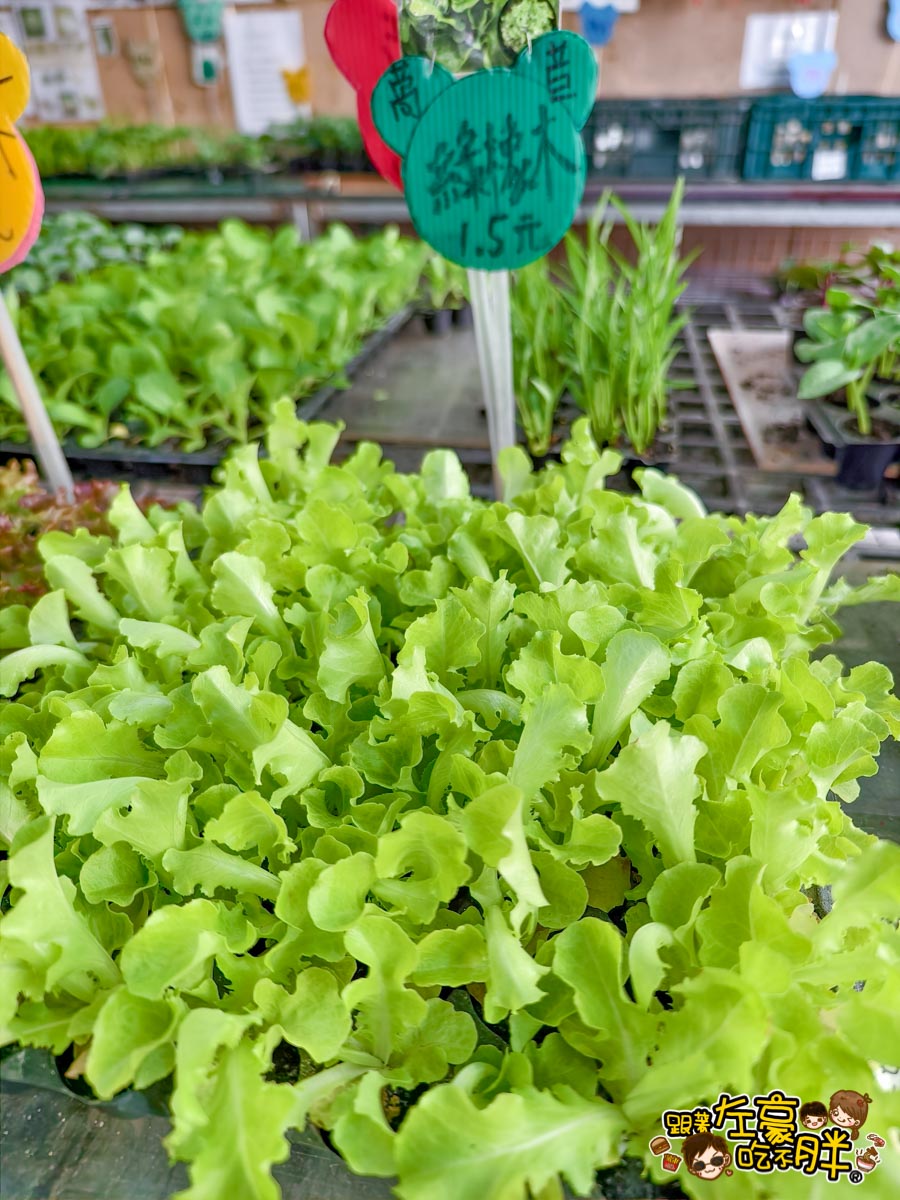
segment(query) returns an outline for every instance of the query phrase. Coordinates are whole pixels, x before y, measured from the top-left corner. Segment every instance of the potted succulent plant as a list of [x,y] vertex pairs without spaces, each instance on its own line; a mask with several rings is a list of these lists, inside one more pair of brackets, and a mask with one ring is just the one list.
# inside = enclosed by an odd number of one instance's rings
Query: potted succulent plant
[[878,488],[886,470],[900,453],[900,294],[893,288],[880,289],[876,302],[869,302],[840,289],[829,290],[827,307],[808,310],[804,322],[807,338],[797,344],[797,356],[809,366],[800,380],[800,400],[817,402],[809,405],[808,418],[826,447],[833,447],[839,465],[838,482],[850,488]]

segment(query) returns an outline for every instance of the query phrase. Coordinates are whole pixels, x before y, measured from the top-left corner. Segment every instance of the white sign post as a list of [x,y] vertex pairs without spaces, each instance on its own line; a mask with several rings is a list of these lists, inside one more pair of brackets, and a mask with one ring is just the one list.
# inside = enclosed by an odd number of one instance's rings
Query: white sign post
[[489,272],[469,269],[468,274],[480,373],[487,417],[496,497],[502,500],[502,482],[498,467],[498,456],[503,449],[516,444],[515,409],[510,303],[510,275],[508,271]]
[[19,401],[44,478],[52,491],[59,493],[70,503],[74,498],[73,480],[60,443],[47,413],[1,290],[0,292],[0,353]]

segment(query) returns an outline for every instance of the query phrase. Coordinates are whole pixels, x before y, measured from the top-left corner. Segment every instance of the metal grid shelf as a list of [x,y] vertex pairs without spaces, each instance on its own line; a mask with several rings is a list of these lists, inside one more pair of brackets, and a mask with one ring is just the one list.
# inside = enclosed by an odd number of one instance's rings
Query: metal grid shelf
[[[710,509],[740,515],[751,513],[775,515],[795,490],[813,511],[844,510],[862,522],[879,527],[900,525],[900,499],[895,483],[885,481],[880,493],[848,491],[831,479],[759,470],[707,337],[711,328],[779,329],[782,313],[775,297],[760,283],[746,280],[739,292],[733,276],[726,287],[721,280],[697,279],[683,300],[692,315],[682,334],[671,377],[680,385],[670,396],[670,419],[674,454],[665,467],[695,490]],[[385,347],[353,384],[352,388],[322,407],[321,418],[343,420],[346,428],[337,455],[348,454],[359,440],[375,440],[401,471],[417,471],[425,453],[441,444],[454,449],[469,474],[476,494],[490,496],[490,454],[473,341],[425,338],[411,330]],[[626,472],[609,482],[623,489],[635,486]]]
[[780,510],[791,491],[800,492],[805,503],[817,513],[832,510],[851,512],[859,521],[879,526],[900,524],[900,497],[896,483],[885,480],[878,492],[858,492],[840,487],[832,478],[763,472],[756,464],[708,339],[709,328],[774,329],[782,325],[780,308],[773,298],[757,294],[707,292],[685,298],[693,314],[683,333],[684,351],[675,362],[675,378],[693,378],[694,390],[676,392],[672,403],[679,455],[670,470],[699,493],[709,507],[743,515],[749,512],[772,514]]

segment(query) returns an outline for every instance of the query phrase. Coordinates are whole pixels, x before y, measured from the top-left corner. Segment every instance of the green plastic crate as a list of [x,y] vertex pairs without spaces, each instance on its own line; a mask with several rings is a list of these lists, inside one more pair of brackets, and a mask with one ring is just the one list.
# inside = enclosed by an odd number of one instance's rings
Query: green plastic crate
[[900,99],[868,96],[826,97],[807,101],[780,94],[755,101],[751,115],[743,177],[749,180],[876,181],[900,180]]
[[689,178],[731,179],[740,177],[744,154],[746,133],[752,101],[744,98],[728,99],[700,99],[598,100],[584,130],[590,172],[594,178],[668,180],[681,176]]

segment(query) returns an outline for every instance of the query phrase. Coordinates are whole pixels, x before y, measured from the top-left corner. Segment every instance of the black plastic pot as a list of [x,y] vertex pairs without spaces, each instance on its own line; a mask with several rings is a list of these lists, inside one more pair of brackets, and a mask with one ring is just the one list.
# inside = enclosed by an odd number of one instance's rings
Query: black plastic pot
[[472,310],[470,304],[466,303],[460,307],[452,310],[452,323],[455,329],[471,329],[474,323]]
[[341,170],[348,173],[371,173],[374,169],[365,151],[347,151],[343,153],[341,164]]
[[873,411],[878,422],[887,422],[896,428],[896,436],[889,440],[861,436],[851,428],[856,417],[847,409],[828,401],[816,401],[807,406],[807,420],[819,437],[827,453],[835,458],[838,464],[837,484],[852,490],[874,490],[880,487],[886,471],[900,455],[900,407],[887,403],[879,403]]
[[626,442],[616,447],[623,455],[622,471],[631,479],[633,487],[637,488],[637,484],[633,477],[635,471],[647,468],[654,469],[664,473],[668,473],[677,457],[677,446],[674,426],[667,426],[660,429],[651,447],[643,453],[638,453]]
[[[534,470],[539,471],[552,464],[561,464],[561,449],[551,447],[545,454],[539,455],[528,451]],[[525,443],[527,450],[527,444],[524,433],[520,433],[519,444]]]
[[425,329],[429,334],[436,336],[445,336],[450,332],[452,325],[452,312],[448,309],[442,309],[422,312],[422,316]]
[[839,453],[839,470],[836,482],[852,490],[870,490],[879,487],[885,473],[896,457],[897,447],[889,444],[873,444],[855,443],[845,447]]

